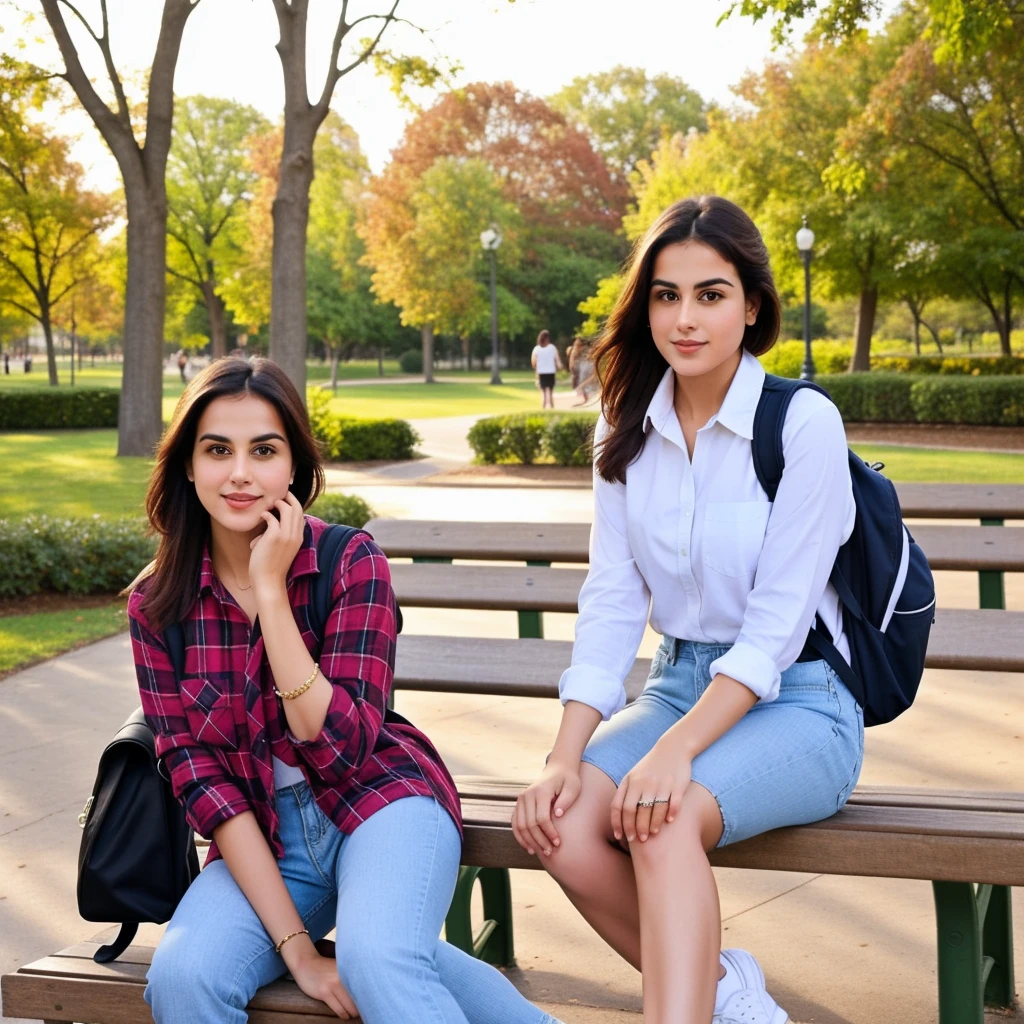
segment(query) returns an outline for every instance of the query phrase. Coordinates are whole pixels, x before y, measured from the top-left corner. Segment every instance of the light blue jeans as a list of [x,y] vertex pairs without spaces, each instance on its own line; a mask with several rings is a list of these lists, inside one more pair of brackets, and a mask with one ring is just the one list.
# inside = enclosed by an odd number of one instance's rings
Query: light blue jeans
[[[446,812],[430,797],[404,797],[373,814],[350,835],[344,836],[317,806],[305,782],[277,791],[284,855],[278,864],[292,898],[314,942],[335,927],[338,973],[366,1024],[558,1024],[525,999],[499,971],[438,938],[457,879],[461,845],[457,829]],[[157,1024],[240,1024],[248,1019],[244,1009],[258,989],[286,973],[284,961],[222,859],[204,868],[179,904],[154,955],[144,995]]]
[[[782,674],[777,700],[755,704],[731,729],[693,760],[691,778],[717,798],[724,828],[718,846],[725,846],[783,826],[801,825],[830,817],[842,808],[860,776],[864,745],[863,713],[850,691],[825,661],[796,662]],[[603,770],[618,787],[625,775],[650,751],[660,737],[692,709],[711,682],[710,665],[728,651],[730,646],[665,638],[654,657],[646,687],[637,699],[599,727],[581,759]]]

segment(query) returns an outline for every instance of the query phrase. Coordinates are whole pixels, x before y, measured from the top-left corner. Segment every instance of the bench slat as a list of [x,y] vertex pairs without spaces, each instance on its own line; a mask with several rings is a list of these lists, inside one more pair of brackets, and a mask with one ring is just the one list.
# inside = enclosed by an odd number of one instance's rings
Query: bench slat
[[[132,946],[114,963],[96,964],[92,958],[98,943],[81,943],[19,968],[16,975],[4,977],[4,1014],[39,1019],[62,1019],[54,1006],[65,1001],[73,1007],[74,1019],[102,1019],[105,1024],[118,1024],[122,1021],[148,1021],[152,1019],[142,996],[153,953],[153,947]],[[250,1020],[316,1022],[337,1019],[326,1005],[307,996],[291,981],[277,981],[261,988],[249,1004]],[[109,1011],[105,1007],[113,992],[114,1000]],[[75,994],[63,997],[62,990]],[[15,979],[8,990],[8,978]],[[95,1007],[98,1016],[89,1016]]]
[[978,519],[987,518],[1024,519],[1024,485],[994,484],[898,483],[896,487],[903,515],[908,518],[955,518]]
[[[590,524],[471,523],[454,521],[429,521],[376,519],[366,525],[389,558],[408,557],[450,558],[489,561],[551,561],[567,563],[588,563]],[[911,529],[915,539],[923,549],[933,569],[972,571],[1024,571],[1024,530],[998,530],[980,532],[976,526],[920,525]]]
[[[402,634],[398,639],[394,683],[397,689],[513,696],[556,697],[559,675],[571,663],[572,642],[548,640],[441,637]],[[938,610],[926,660],[928,668],[1012,672],[1024,672],[1024,613],[989,610]],[[639,658],[626,680],[627,697],[632,700],[641,692],[650,670],[650,659]]]
[[[1024,815],[1024,792],[1001,792],[933,789],[929,788],[861,785],[857,787],[849,798],[849,804],[862,804],[882,807],[889,806],[896,807],[931,808],[955,811],[983,811],[1013,813]],[[461,800],[481,800],[514,802],[528,783],[524,781],[478,776],[457,776],[456,780]]]

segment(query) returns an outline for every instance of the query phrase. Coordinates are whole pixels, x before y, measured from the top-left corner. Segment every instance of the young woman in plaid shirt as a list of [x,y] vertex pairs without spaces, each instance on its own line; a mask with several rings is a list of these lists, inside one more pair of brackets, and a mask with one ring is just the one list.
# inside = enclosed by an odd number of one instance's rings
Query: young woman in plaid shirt
[[[458,874],[461,824],[457,791],[437,752],[422,733],[385,709],[392,682],[396,633],[396,605],[386,558],[365,531],[353,535],[339,561],[323,638],[308,624],[311,583],[318,573],[316,544],[326,524],[302,513],[323,488],[323,469],[299,395],[282,370],[269,361],[233,358],[216,361],[187,387],[159,449],[145,507],[160,541],[155,560],[134,586],[129,605],[131,636],[143,707],[174,790],[195,830],[214,841],[205,867],[180,903],[154,956],[145,996],[158,1024],[221,1024],[246,1021],[246,1006],[259,988],[289,971],[305,994],[324,1000],[342,1020],[359,1014],[367,1024],[411,1021],[458,1024],[557,1024],[523,998],[498,971],[438,939]],[[162,631],[177,621],[184,627],[186,658],[179,682]],[[336,927],[336,959],[322,956],[313,944]]]

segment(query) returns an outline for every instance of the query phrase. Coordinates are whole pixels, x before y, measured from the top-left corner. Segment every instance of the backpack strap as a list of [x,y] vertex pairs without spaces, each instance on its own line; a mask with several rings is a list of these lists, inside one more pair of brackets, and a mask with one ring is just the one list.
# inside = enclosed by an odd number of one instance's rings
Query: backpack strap
[[317,546],[318,576],[311,582],[309,616],[311,628],[321,642],[331,608],[331,595],[338,564],[351,538],[359,531],[352,527],[335,524],[331,524],[321,533]]
[[770,501],[774,502],[784,469],[783,430],[787,409],[798,389],[809,388],[829,397],[826,391],[810,381],[789,379],[766,374],[755,415],[753,427],[752,452],[755,474]]

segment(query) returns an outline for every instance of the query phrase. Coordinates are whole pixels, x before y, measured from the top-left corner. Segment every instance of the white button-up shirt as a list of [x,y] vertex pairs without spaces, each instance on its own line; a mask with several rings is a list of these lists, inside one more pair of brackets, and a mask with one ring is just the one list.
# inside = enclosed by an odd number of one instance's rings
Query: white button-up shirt
[[[710,666],[711,675],[724,674],[746,685],[764,702],[777,698],[781,673],[797,660],[816,614],[848,661],[840,603],[828,580],[839,548],[850,536],[856,517],[843,424],[837,408],[821,394],[805,388],[792,397],[783,430],[785,470],[773,505],[755,476],[751,446],[753,422],[765,374],[759,360],[745,351],[720,410],[697,432],[692,461],[674,408],[674,372],[668,368],[646,412],[644,450],[628,468],[626,484],[607,482],[594,471],[595,511],[590,543],[590,569],[580,594],[572,663],[559,680],[562,703],[575,700],[596,708],[606,720],[625,704],[624,680],[634,662],[650,611],[650,625],[661,634],[686,640],[734,645]],[[609,431],[602,416],[594,439],[597,445]]]

